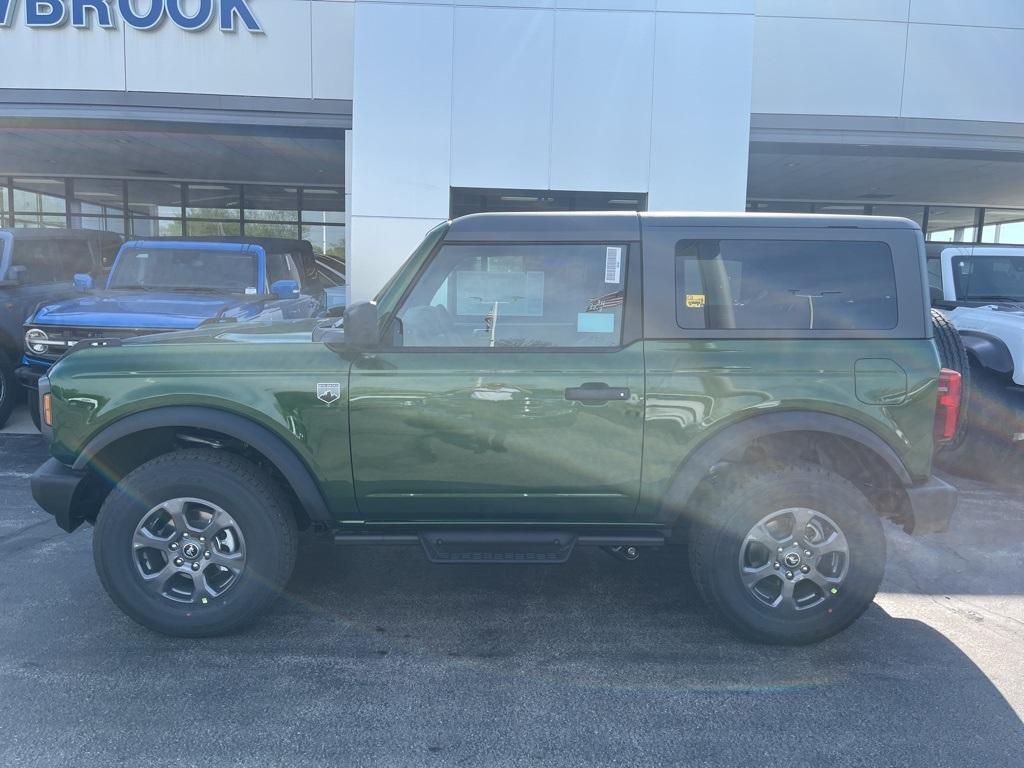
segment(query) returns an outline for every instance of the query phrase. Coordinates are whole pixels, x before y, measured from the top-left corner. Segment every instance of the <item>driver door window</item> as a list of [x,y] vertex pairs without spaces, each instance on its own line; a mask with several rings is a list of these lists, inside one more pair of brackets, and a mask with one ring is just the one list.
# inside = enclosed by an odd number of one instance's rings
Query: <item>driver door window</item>
[[621,338],[627,250],[626,246],[603,244],[446,245],[435,257],[399,310],[394,336],[396,346],[430,348],[548,348],[617,347]]

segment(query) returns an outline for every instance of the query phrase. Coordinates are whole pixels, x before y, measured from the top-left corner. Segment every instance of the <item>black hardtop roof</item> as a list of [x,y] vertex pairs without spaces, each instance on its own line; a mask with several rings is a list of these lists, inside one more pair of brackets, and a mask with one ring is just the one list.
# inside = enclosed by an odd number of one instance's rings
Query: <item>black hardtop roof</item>
[[103,238],[121,241],[125,239],[122,234],[101,230],[54,228],[42,228],[16,227],[14,228],[2,228],[0,231],[10,233],[17,239],[90,239]]
[[451,241],[520,240],[528,233],[531,239],[545,237],[561,240],[639,240],[641,226],[670,227],[716,227],[799,228],[916,229],[919,225],[908,219],[895,217],[826,215],[822,214],[659,212],[639,213],[626,210],[622,212],[561,212],[479,213],[453,219],[445,239]]

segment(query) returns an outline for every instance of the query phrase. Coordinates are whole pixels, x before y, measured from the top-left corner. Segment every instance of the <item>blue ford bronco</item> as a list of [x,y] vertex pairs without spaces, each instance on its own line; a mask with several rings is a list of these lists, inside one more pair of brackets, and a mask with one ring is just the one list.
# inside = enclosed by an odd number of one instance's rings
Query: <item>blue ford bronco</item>
[[309,318],[318,313],[322,303],[322,290],[295,249],[290,250],[255,241],[209,242],[186,239],[133,240],[122,245],[102,291],[93,291],[90,275],[83,274],[74,276],[81,295],[41,306],[25,321],[23,366],[17,370],[17,377],[29,391],[30,411],[35,421],[39,418],[35,404],[38,379],[65,353],[82,342],[192,329],[209,323]]
[[15,369],[22,347],[23,323],[39,304],[74,295],[73,276],[78,272],[99,279],[106,274],[123,240],[122,236],[115,233],[91,230],[71,230],[47,228],[0,228],[0,428],[5,424],[20,394],[15,377]]

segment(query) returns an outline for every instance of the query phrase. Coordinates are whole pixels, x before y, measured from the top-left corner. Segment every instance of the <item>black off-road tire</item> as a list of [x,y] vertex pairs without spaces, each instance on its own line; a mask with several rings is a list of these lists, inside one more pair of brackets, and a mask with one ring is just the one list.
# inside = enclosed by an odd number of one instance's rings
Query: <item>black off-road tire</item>
[[39,399],[38,390],[30,389],[26,389],[25,393],[26,397],[26,403],[29,414],[32,421],[37,430],[41,430],[41,416],[39,408]]
[[[239,629],[256,618],[282,593],[295,565],[297,546],[296,522],[287,498],[280,487],[253,463],[240,456],[213,449],[190,449],[159,456],[128,474],[109,495],[99,512],[93,536],[94,561],[102,584],[114,602],[132,619],[150,629],[171,636],[196,637],[221,635]],[[237,581],[219,597],[210,598],[207,604],[178,603],[147,589],[136,565],[132,542],[137,526],[155,507],[171,499],[186,497],[202,499],[222,507],[237,523],[245,542],[246,565]]]
[[975,362],[972,381],[973,390],[970,410],[961,409],[964,435],[961,440],[938,452],[935,460],[943,469],[960,476],[986,481],[998,481],[1017,480],[1014,476],[1019,469],[1019,445],[1014,442],[1008,428],[1020,421],[1017,405],[1005,395],[1007,381],[1003,376],[983,368]]
[[956,433],[951,441],[939,447],[939,451],[949,451],[957,448],[964,442],[967,426],[967,416],[972,387],[972,373],[969,355],[960,335],[954,326],[943,313],[936,309],[932,309],[931,313],[935,342],[939,353],[941,366],[958,372],[961,376],[961,399],[960,416],[957,426]]
[[9,355],[4,351],[0,349],[0,429],[6,424],[16,403],[21,395],[22,388],[15,378],[14,366]]
[[[881,584],[886,560],[886,542],[881,520],[865,495],[845,478],[811,463],[734,468],[705,483],[695,497],[694,521],[689,542],[691,571],[701,596],[732,629],[745,638],[769,644],[800,645],[824,640],[851,625],[870,605]],[[801,507],[822,512],[837,523],[849,545],[848,572],[839,589],[818,605],[795,612],[786,612],[761,602],[741,581],[740,554],[746,535],[761,519],[774,511]]]

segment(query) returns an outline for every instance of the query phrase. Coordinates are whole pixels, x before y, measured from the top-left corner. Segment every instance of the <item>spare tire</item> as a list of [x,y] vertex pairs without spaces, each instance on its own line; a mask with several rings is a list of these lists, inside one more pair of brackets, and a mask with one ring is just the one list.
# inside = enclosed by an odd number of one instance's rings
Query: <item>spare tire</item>
[[966,422],[966,417],[970,394],[970,362],[966,348],[959,333],[947,317],[940,311],[933,308],[931,312],[935,343],[938,349],[941,366],[958,372],[961,376],[961,404],[956,434],[952,440],[941,446],[940,451],[958,447],[964,441]]

